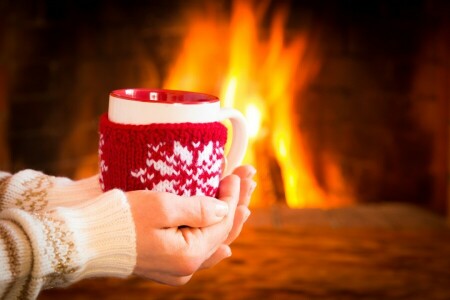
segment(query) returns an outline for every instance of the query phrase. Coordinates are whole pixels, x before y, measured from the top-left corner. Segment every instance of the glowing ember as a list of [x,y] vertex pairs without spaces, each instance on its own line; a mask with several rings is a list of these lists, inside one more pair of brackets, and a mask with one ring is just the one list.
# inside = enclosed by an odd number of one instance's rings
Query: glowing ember
[[[258,6],[250,1],[234,1],[232,9],[231,20],[227,19],[216,9],[200,14],[192,14],[183,46],[180,54],[169,72],[164,88],[200,91],[220,95],[223,106],[235,107],[244,113],[249,123],[250,141],[246,162],[257,165],[263,157],[256,158],[256,147],[264,140],[281,169],[286,200],[290,207],[324,206],[326,195],[319,187],[312,175],[307,152],[298,128],[298,121],[294,111],[294,103],[299,92],[308,82],[309,77],[317,66],[313,61],[304,59],[308,41],[303,33],[293,33],[288,43],[285,32],[286,10],[278,10],[272,19],[270,30],[262,30],[261,21],[267,7]],[[258,205],[270,204],[266,194],[260,194],[253,204]],[[259,186],[267,185],[267,182],[258,182]],[[269,37],[263,39],[264,34]]]

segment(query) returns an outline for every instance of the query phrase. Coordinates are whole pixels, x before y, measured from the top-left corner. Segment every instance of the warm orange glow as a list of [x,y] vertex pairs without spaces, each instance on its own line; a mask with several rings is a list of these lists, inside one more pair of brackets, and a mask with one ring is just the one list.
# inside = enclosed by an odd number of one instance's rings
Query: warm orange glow
[[[290,207],[299,207],[324,206],[326,195],[319,187],[311,173],[309,160],[302,137],[298,129],[298,119],[296,118],[294,102],[307,83],[309,77],[316,65],[313,59],[307,60],[305,54],[308,44],[307,36],[300,32],[291,35],[288,42],[286,38],[285,27],[288,11],[280,9],[275,14],[268,32],[261,29],[261,20],[267,8],[268,1],[262,1],[260,5],[255,1],[234,1],[230,20],[226,19],[219,10],[212,8],[209,12],[201,14],[192,13],[182,50],[172,67],[164,87],[174,89],[195,90],[219,95],[222,100],[222,105],[239,109],[247,117],[251,137],[246,162],[254,164],[259,160],[255,157],[254,148],[259,140],[266,139],[281,169],[286,200]],[[265,200],[255,199],[254,205],[260,204]],[[260,181],[259,185],[266,184]]]

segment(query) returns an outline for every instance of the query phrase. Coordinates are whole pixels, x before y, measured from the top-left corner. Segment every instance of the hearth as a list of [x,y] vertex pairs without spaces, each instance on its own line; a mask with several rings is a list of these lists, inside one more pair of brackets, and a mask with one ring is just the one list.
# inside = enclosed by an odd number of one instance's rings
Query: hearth
[[109,1],[61,1],[37,0],[31,5],[9,2],[0,5],[7,13],[0,24],[0,167],[13,172],[25,168],[34,168],[56,175],[80,178],[97,173],[98,118],[106,109],[109,90],[127,87],[160,87],[200,91],[221,96],[224,105],[236,107],[246,115],[251,133],[250,147],[245,161],[258,167],[258,186],[253,205],[263,207],[282,205],[298,208],[310,207],[331,208],[363,203],[404,202],[416,204],[443,215],[448,215],[448,153],[450,53],[450,22],[446,12],[450,6],[444,1],[419,0],[406,2],[374,1],[208,1],[129,1],[120,5]]

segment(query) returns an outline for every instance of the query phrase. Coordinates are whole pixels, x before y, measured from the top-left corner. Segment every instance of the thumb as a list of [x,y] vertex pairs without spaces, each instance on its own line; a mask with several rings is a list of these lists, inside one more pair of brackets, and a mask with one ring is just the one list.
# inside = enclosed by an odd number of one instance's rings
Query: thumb
[[206,227],[217,223],[223,220],[228,214],[229,208],[227,203],[223,201],[211,197],[201,196],[184,197],[179,196],[171,197],[171,201],[163,206],[168,210],[165,215],[167,216],[166,221],[163,227],[177,227],[181,226],[198,227]]

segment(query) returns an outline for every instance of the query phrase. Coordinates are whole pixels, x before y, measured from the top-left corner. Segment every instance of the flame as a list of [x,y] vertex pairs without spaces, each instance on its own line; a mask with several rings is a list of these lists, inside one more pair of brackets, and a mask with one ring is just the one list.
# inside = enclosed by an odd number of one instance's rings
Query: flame
[[[286,200],[290,207],[324,206],[326,195],[316,182],[312,174],[308,156],[302,135],[298,130],[298,120],[295,113],[296,94],[305,87],[315,66],[314,62],[305,59],[308,42],[306,35],[299,32],[291,33],[289,40],[285,31],[287,16],[287,9],[279,8],[272,19],[269,31],[263,30],[261,24],[269,2],[237,1],[233,2],[231,18],[227,19],[218,7],[209,7],[209,12],[190,12],[186,36],[180,53],[170,70],[163,88],[194,90],[220,95],[223,106],[236,108],[245,114],[249,125],[250,140],[248,153],[244,162],[255,164],[258,160],[254,150],[260,140],[265,139],[269,141],[269,147],[281,169]],[[262,194],[258,202],[264,202]],[[268,183],[259,181],[260,186]]]
[[252,102],[247,105],[245,112],[245,116],[247,121],[248,127],[249,137],[252,139],[256,138],[258,135],[261,125],[262,118],[261,109],[258,108],[257,105]]

